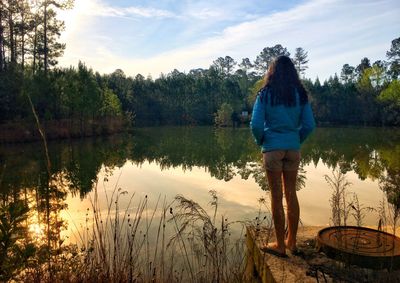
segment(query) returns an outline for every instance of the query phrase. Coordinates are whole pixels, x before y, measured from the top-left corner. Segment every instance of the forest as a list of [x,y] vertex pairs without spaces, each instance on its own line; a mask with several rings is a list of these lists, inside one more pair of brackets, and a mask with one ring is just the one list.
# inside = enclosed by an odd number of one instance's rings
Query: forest
[[248,121],[255,95],[262,84],[263,75],[274,58],[280,55],[286,55],[291,57],[308,91],[317,122],[324,125],[400,126],[400,37],[393,40],[384,60],[372,62],[367,58],[362,58],[356,67],[345,63],[339,73],[322,82],[317,77],[314,81],[304,76],[309,63],[308,52],[299,46],[292,54],[280,44],[263,48],[254,60],[245,57],[238,62],[230,56],[222,56],[215,59],[208,69],[197,68],[185,73],[175,69],[154,79],[140,74],[128,76],[120,68],[109,74],[101,74],[80,62],[78,66],[58,67],[57,59],[61,57],[66,47],[59,39],[65,28],[64,23],[57,18],[57,11],[71,8],[74,1],[48,0],[29,1],[23,0],[0,1],[0,126],[9,130],[20,125],[30,125],[34,118],[34,110],[48,132],[55,131],[54,137],[93,135],[125,130],[134,126],[175,125],[245,125]]

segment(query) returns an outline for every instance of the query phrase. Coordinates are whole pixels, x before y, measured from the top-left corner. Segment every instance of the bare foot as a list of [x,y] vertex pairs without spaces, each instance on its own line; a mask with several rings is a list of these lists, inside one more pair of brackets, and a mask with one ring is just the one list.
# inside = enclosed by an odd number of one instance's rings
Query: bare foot
[[294,243],[289,243],[289,241],[287,240],[284,241],[285,243],[286,248],[290,250],[291,252],[296,251],[297,251],[297,248],[296,243],[292,244]]
[[282,257],[286,257],[286,252],[285,247],[282,248],[277,246],[279,245],[275,242],[271,243],[269,243],[261,248],[262,251],[278,256]]

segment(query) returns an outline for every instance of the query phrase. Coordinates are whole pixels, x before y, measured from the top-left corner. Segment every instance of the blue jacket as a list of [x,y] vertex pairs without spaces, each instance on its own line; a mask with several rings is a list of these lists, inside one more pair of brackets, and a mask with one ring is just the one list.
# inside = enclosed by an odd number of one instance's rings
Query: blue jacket
[[300,106],[298,93],[296,91],[297,101],[296,106],[290,107],[279,105],[272,106],[265,101],[270,101],[270,99],[260,99],[260,95],[268,95],[268,93],[262,93],[263,89],[257,96],[254,106],[250,126],[257,145],[262,146],[262,152],[277,150],[300,150],[300,145],[309,135],[315,129],[315,122],[310,104],[308,103]]

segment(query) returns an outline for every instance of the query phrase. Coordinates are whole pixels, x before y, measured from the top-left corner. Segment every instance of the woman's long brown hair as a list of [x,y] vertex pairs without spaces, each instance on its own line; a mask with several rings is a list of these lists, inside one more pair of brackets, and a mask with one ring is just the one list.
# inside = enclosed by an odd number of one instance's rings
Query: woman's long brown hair
[[289,106],[294,106],[297,104],[296,93],[296,89],[299,95],[299,101],[301,105],[303,105],[308,102],[308,97],[307,92],[301,82],[292,60],[286,56],[278,56],[272,63],[269,68],[265,78],[265,83],[260,92],[267,100],[272,106],[279,105]]

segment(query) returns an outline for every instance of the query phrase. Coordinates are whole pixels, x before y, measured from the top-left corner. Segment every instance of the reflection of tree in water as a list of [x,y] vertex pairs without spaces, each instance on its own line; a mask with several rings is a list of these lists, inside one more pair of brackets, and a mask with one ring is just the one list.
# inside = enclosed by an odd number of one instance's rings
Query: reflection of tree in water
[[[66,199],[69,193],[80,193],[82,197],[91,190],[101,166],[121,166],[125,162],[127,146],[116,147],[122,144],[114,143],[107,143],[108,148],[96,147],[96,143],[89,139],[87,142],[57,143],[50,144],[49,148],[51,168],[47,167],[42,150],[36,150],[41,145],[35,144],[27,144],[22,147],[14,146],[3,146],[0,150],[1,161],[0,180],[1,211],[6,211],[17,205],[23,204],[25,211],[19,218],[23,217],[24,221],[19,224],[19,230],[24,231],[24,234],[12,232],[11,236],[19,240],[11,245],[2,246],[11,259],[6,262],[2,261],[0,269],[5,272],[0,272],[0,278],[5,278],[10,276],[19,269],[15,264],[8,266],[12,259],[17,258],[21,261],[27,260],[27,256],[37,264],[42,264],[51,270],[54,260],[57,260],[57,252],[61,247],[63,240],[60,235],[67,226],[60,213],[67,208]],[[25,251],[24,247],[30,247],[29,252]],[[125,160],[121,161],[120,156],[124,156]],[[1,245],[4,239],[0,237]],[[5,236],[2,231],[0,236]],[[23,242],[23,246],[18,245]]]
[[185,170],[191,170],[194,166],[206,168],[210,175],[219,179],[229,181],[237,174],[236,169],[242,163],[250,162],[253,158],[253,154],[258,154],[258,149],[254,146],[248,129],[215,129],[207,127],[199,127],[197,128],[160,128],[156,130],[152,129],[145,129],[138,131],[136,137],[137,143],[130,158],[135,164],[140,164],[145,161],[154,162],[159,165],[162,169],[175,168],[180,166]]
[[[51,171],[52,176],[62,176],[63,182],[73,194],[79,193],[83,197],[93,189],[93,185],[97,178],[98,173],[103,166],[109,168],[120,167],[125,163],[131,151],[133,140],[117,136],[112,138],[75,140],[70,142],[55,142],[49,143],[49,153],[52,166]],[[3,176],[3,180],[0,186],[0,193],[6,193],[9,191],[17,191],[40,186],[43,186],[43,179],[46,174],[46,169],[43,160],[43,153],[36,148],[41,148],[40,144],[32,143],[21,146],[17,145],[0,146],[0,156],[3,156],[4,163]]]
[[392,204],[397,212],[395,213],[398,214],[400,210],[400,170],[398,170],[388,169],[385,174],[382,175],[379,180],[379,185],[382,190],[386,193],[388,202]]
[[269,186],[267,180],[266,182],[266,177],[264,167],[262,161],[262,156],[260,153],[260,157],[258,161],[259,162],[248,162],[244,164],[240,164],[243,166],[238,167],[238,173],[241,177],[242,178],[246,180],[251,176],[254,178],[255,182],[259,185],[261,189],[265,191],[269,190]]
[[[68,142],[49,143],[49,149],[52,167],[49,179],[42,152],[37,149],[39,144],[25,144],[21,146],[0,146],[0,195],[3,206],[19,202],[25,203],[30,209],[29,216],[22,226],[39,241],[39,235],[43,234],[38,253],[46,254],[47,247],[56,248],[62,243],[61,234],[66,224],[61,217],[61,211],[66,208],[67,193],[78,194],[83,197],[92,190],[100,170],[104,168],[111,175],[114,168],[123,166],[127,160],[139,165],[145,162],[153,162],[159,165],[161,169],[180,167],[184,170],[190,170],[194,167],[205,168],[211,176],[221,180],[229,181],[236,176],[246,179],[253,178],[263,191],[268,189],[260,151],[255,144],[248,129],[215,129],[207,127],[183,128],[166,128],[138,129],[133,136],[119,136],[103,139],[90,139]],[[400,131],[389,131],[378,129],[318,129],[302,147],[302,159],[298,182],[298,188],[304,187],[306,175],[303,167],[311,163],[317,165],[320,161],[331,169],[338,167],[343,173],[355,171],[361,179],[370,178],[379,180],[380,188],[386,193],[388,201],[394,207],[398,217],[400,209]]]
[[67,186],[69,181],[62,172],[56,172],[49,178],[45,163],[41,158],[34,161],[28,161],[27,166],[23,166],[23,173],[19,172],[17,174],[21,179],[15,178],[14,174],[10,171],[15,169],[15,164],[9,163],[12,166],[4,166],[1,174],[5,177],[1,179],[0,186],[1,196],[3,201],[2,205],[6,206],[11,203],[21,201],[29,207],[31,211],[30,221],[34,223],[35,231],[39,233],[39,226],[43,228],[47,234],[47,244],[59,242],[58,236],[63,226],[62,220],[59,219],[59,212],[66,208],[65,201],[68,193]]
[[[92,190],[100,169],[104,168],[111,175],[114,167],[122,167],[128,160],[139,165],[145,162],[154,162],[162,169],[180,167],[184,170],[190,170],[194,167],[205,168],[211,176],[221,180],[229,181],[236,176],[246,179],[253,178],[262,190],[268,190],[260,150],[255,144],[248,129],[215,129],[207,127],[185,128],[162,128],[136,129],[134,136],[117,136],[109,138],[89,139],[67,142],[49,143],[49,149],[52,167],[51,178],[48,177],[42,151],[36,149],[41,146],[37,144],[25,144],[21,146],[1,145],[0,150],[0,195],[3,206],[20,200],[30,206],[30,217],[24,225],[34,234],[43,229],[46,238],[42,245],[43,251],[47,247],[57,247],[62,240],[60,235],[66,224],[61,219],[60,212],[66,208],[67,193],[78,194],[83,197]],[[400,131],[379,129],[318,129],[302,147],[302,159],[297,188],[304,187],[306,175],[303,168],[310,164],[316,165],[321,162],[331,169],[338,167],[343,173],[355,171],[361,179],[370,178],[379,180],[380,188],[386,193],[388,200],[399,212],[400,208]]]
[[400,213],[400,172],[399,168],[389,168],[379,179],[379,184],[380,188],[386,195],[387,200],[380,203],[379,213],[380,215],[379,226],[392,226],[392,233],[396,235],[397,224],[399,219]]
[[[246,164],[242,167],[238,169],[238,173],[243,179],[247,180],[251,176],[252,176],[261,189],[265,191],[270,191],[269,185],[266,179],[266,173],[262,161],[262,157],[260,153],[260,161]],[[299,168],[296,186],[296,190],[299,190],[305,187],[306,176],[306,172],[303,167],[305,165],[301,163]]]
[[[53,174],[62,174],[70,191],[83,197],[91,190],[101,168],[108,168],[111,173],[113,168],[122,166],[128,159],[138,165],[148,162],[158,164],[162,170],[179,167],[185,170],[190,170],[194,167],[205,168],[211,176],[221,180],[229,181],[237,175],[244,179],[253,178],[263,191],[267,189],[260,150],[255,144],[248,128],[233,129],[229,128],[215,129],[208,127],[164,127],[136,129],[133,136],[115,136],[110,138],[90,139],[68,142],[49,143]],[[322,161],[330,170],[338,166],[343,173],[355,171],[361,179],[370,178],[377,179],[388,171],[399,167],[400,145],[400,131],[379,129],[322,128],[316,130],[302,148],[302,168],[311,163],[315,165]],[[39,186],[39,175],[43,173],[44,168],[39,164],[42,156],[37,150],[38,144],[27,144],[22,147],[2,146],[0,150],[2,165],[6,165],[0,192],[15,191]],[[300,170],[299,183],[304,185],[306,174]]]
[[315,132],[306,143],[302,149],[303,161],[307,164],[312,162],[316,165],[320,160],[331,169],[337,166],[345,173],[353,170],[357,173],[358,177],[363,180],[367,178],[377,179],[384,173],[387,168],[394,168],[400,162],[397,156],[400,156],[400,131],[377,128],[323,128],[315,130]]
[[[2,185],[2,201],[0,207],[1,228],[0,237],[0,253],[7,257],[0,256],[0,279],[10,279],[14,277],[20,269],[19,265],[24,266],[25,262],[29,260],[41,265],[45,263],[50,270],[53,262],[50,259],[60,247],[63,241],[61,234],[62,230],[66,228],[66,224],[60,215],[61,211],[67,208],[66,200],[68,192],[66,185],[67,180],[60,172],[49,177],[48,170],[43,168],[46,163],[38,161],[38,165],[40,169],[36,181],[36,185],[22,189],[16,188],[4,191]],[[7,238],[14,240],[10,242]]]
[[[85,178],[77,178],[85,180],[94,180],[96,173],[102,162],[112,166],[121,166],[127,158],[137,164],[147,161],[156,163],[163,169],[181,167],[185,170],[191,170],[194,166],[206,168],[212,177],[222,180],[229,181],[235,176],[239,176],[244,179],[253,178],[262,190],[268,190],[261,154],[254,142],[249,130],[245,128],[241,129],[213,129],[208,127],[190,128],[174,127],[172,128],[160,128],[138,129],[134,137],[126,139],[112,140],[115,144],[101,145],[89,145],[86,149],[79,148],[81,158],[79,170],[72,171],[80,173],[88,171],[82,166],[86,162],[97,165],[91,173]],[[302,159],[298,181],[298,189],[305,186],[306,173],[304,167],[312,162],[317,165],[320,161],[332,169],[338,167],[344,173],[351,171],[356,172],[361,179],[369,178],[377,179],[387,172],[388,179],[391,175],[391,168],[399,168],[400,160],[395,156],[400,156],[400,131],[389,131],[382,129],[340,129],[318,129],[310,138],[302,148]],[[85,152],[90,152],[94,149],[99,152],[91,155]],[[85,187],[90,188],[89,181]],[[92,155],[93,160],[89,161]]]

